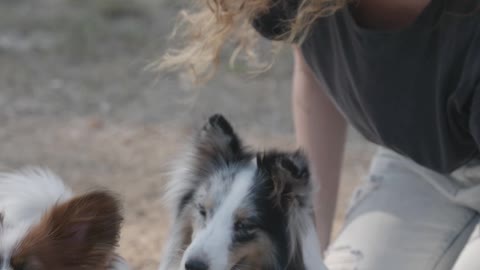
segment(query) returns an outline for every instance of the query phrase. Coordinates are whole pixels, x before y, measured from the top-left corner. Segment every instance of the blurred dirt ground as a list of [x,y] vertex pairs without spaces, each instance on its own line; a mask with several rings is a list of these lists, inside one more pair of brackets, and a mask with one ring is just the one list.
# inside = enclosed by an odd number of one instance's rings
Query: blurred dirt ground
[[[254,78],[248,77],[237,69],[223,68],[213,82],[193,92],[178,76],[154,74],[144,68],[163,52],[177,12],[182,4],[174,0],[0,0],[0,170],[13,170],[32,165],[51,168],[80,192],[100,186],[110,188],[124,198],[126,220],[122,236],[120,251],[136,269],[156,269],[162,245],[167,233],[168,221],[161,200],[162,189],[169,162],[192,132],[210,114],[220,112],[227,116],[247,142],[261,148],[294,146],[290,102],[291,55],[286,49],[272,70]],[[374,148],[355,133],[350,132],[343,173],[340,203],[336,227],[337,231],[351,191],[366,172]]]

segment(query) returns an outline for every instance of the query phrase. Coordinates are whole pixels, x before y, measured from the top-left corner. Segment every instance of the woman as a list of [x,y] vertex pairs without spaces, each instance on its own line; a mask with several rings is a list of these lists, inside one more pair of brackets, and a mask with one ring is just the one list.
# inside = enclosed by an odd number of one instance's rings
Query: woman
[[[295,124],[298,142],[309,154],[315,179],[321,188],[316,197],[316,216],[320,241],[327,247],[326,262],[330,269],[407,269],[411,270],[442,269],[467,270],[480,268],[480,214],[480,174],[476,174],[475,160],[480,160],[480,24],[479,1],[459,0],[360,0],[354,3],[338,0],[213,0],[193,14],[185,13],[187,46],[164,57],[161,68],[189,67],[195,76],[209,77],[226,40],[234,40],[250,57],[255,35],[251,30],[251,26],[268,39],[294,44],[293,104]],[[329,246],[329,241],[335,207],[347,121],[369,140],[381,146],[373,162],[369,178],[357,192],[341,233]]]

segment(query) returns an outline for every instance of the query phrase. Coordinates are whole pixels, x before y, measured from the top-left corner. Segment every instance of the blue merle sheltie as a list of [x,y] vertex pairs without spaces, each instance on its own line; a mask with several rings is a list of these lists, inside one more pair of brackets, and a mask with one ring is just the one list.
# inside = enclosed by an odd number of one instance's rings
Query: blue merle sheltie
[[322,261],[314,223],[311,200],[312,190],[306,156],[300,151],[288,152],[276,151],[254,152],[245,147],[227,120],[219,114],[210,117],[193,139],[185,155],[176,165],[166,193],[173,221],[167,246],[165,248],[160,270],[317,270],[326,269]]

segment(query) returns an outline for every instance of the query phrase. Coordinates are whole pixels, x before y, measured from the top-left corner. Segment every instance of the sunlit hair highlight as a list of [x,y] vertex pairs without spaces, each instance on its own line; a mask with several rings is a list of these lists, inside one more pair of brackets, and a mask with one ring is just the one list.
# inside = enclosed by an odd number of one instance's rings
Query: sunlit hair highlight
[[315,20],[321,17],[328,16],[344,6],[348,0],[191,0],[190,10],[182,10],[179,14],[179,20],[172,34],[176,41],[175,47],[168,50],[158,62],[154,63],[153,67],[161,71],[185,71],[193,82],[198,83],[205,82],[212,78],[220,62],[222,53],[230,50],[230,66],[240,57],[246,61],[250,71],[258,72],[268,69],[273,60],[260,61],[258,43],[260,36],[252,26],[252,21],[259,16],[267,13],[275,5],[281,5],[283,1],[299,1],[296,15],[284,23],[287,27],[285,32],[274,38],[272,49],[274,55],[278,52],[279,45],[287,43],[301,43],[307,34]]

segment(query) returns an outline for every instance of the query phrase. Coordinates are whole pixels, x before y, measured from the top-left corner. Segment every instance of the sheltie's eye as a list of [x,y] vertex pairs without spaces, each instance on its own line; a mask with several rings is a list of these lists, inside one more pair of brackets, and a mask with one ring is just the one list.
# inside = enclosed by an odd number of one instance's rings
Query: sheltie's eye
[[246,220],[241,220],[243,221],[239,221],[235,222],[234,226],[235,236],[235,241],[240,242],[244,242],[249,241],[255,238],[255,234],[257,227],[258,226],[254,223]]
[[196,205],[198,206],[196,206],[199,213],[202,217],[203,218],[205,219],[207,215],[207,212],[204,206],[199,204]]

